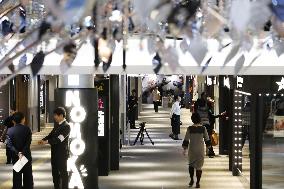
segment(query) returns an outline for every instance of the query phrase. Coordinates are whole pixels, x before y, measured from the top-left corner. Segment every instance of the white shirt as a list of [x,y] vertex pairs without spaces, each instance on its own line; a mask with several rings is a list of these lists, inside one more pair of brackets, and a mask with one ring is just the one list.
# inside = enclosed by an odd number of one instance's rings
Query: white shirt
[[176,101],[172,106],[171,113],[171,118],[173,114],[180,115],[181,113],[181,111],[180,102]]
[[63,119],[60,123],[59,121],[59,125],[63,124],[66,120],[67,119]]

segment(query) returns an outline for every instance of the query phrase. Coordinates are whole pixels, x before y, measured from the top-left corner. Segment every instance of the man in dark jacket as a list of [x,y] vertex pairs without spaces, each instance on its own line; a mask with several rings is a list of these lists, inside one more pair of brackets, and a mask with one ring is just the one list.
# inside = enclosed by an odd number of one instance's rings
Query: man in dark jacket
[[129,97],[128,108],[128,112],[129,118],[130,128],[132,129],[136,129],[135,124],[136,110],[137,112],[138,101],[136,95],[136,90],[134,89],[133,88],[131,96]]
[[[15,121],[16,125],[9,129],[7,133],[7,144],[9,148],[11,151],[11,155],[13,164],[14,164],[20,159],[24,156],[28,159],[28,161],[25,165],[20,172],[13,171],[13,189],[33,189],[33,185],[32,164],[32,158],[30,148],[31,141],[32,139],[32,135],[31,131],[28,127],[24,125],[25,123],[25,118],[24,114],[20,112],[16,112],[13,116],[13,120]],[[22,175],[23,177],[23,187],[22,184]]]
[[[51,131],[49,135],[44,138],[40,141],[39,140],[39,144],[50,144],[51,146],[51,162],[53,181],[54,185],[54,189],[68,189],[68,174],[67,170],[68,148],[68,140],[70,132],[70,127],[68,123],[65,118],[66,116],[66,112],[64,108],[60,107],[59,107],[54,110],[54,120],[55,122],[53,130]],[[61,182],[61,186],[60,188],[60,184]]]
[[[12,127],[16,124],[15,123],[13,120],[13,115],[15,112],[16,111],[12,110],[10,116],[5,119],[3,123],[3,124],[7,129],[7,131]],[[6,145],[6,154],[7,160],[6,164],[10,164],[12,163],[12,159],[10,149],[9,150],[8,145]]]

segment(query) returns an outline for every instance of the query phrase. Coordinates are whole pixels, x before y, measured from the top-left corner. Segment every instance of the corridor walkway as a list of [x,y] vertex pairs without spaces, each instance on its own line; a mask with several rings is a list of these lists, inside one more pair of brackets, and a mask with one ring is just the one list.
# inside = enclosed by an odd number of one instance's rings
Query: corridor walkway
[[[187,160],[182,154],[181,144],[183,140],[177,141],[172,140],[167,136],[171,132],[169,117],[169,110],[161,110],[155,114],[152,106],[145,106],[139,121],[147,121],[146,127],[155,144],[153,147],[145,135],[144,144],[142,147],[139,142],[134,146],[127,146],[122,149],[122,156],[120,166],[120,170],[116,172],[111,172],[108,177],[99,177],[100,189],[186,189],[188,184]],[[228,158],[225,156],[208,159],[205,160],[204,173],[202,178],[201,187],[205,189],[243,189],[245,188],[241,181],[241,177],[233,177],[229,171],[227,171],[228,165]],[[50,149],[48,146],[44,148],[37,148],[35,143],[32,151],[33,157],[33,165],[35,189],[53,189],[50,162]],[[0,189],[10,189],[12,185],[12,165],[4,165],[4,150],[0,150]],[[188,110],[182,109],[182,119],[183,125],[181,138],[184,136],[186,128],[190,123],[190,114]],[[47,131],[33,135],[34,142],[43,137]],[[134,142],[138,130],[131,131],[131,141]]]
[[[122,157],[120,165],[120,170],[116,172],[111,172],[110,176],[100,178],[100,189],[182,189],[188,188],[188,183],[189,181],[187,167],[187,158],[182,155],[182,147],[181,149],[182,140],[178,141],[171,140],[168,136],[171,130],[169,116],[169,110],[160,110],[159,113],[155,113],[151,105],[145,105],[138,121],[147,121],[146,127],[155,144],[153,147],[146,136],[142,147],[139,142],[134,146],[127,146],[122,149]],[[204,172],[201,184],[201,188],[220,189],[240,189],[247,188],[242,183],[240,177],[233,177],[228,170],[228,159],[225,155],[212,159],[207,158],[205,161]],[[181,119],[183,123],[181,138],[183,138],[185,134],[186,128],[190,123],[190,113],[187,109],[182,109],[182,114]],[[133,142],[136,136],[137,131],[131,131],[131,141]]]

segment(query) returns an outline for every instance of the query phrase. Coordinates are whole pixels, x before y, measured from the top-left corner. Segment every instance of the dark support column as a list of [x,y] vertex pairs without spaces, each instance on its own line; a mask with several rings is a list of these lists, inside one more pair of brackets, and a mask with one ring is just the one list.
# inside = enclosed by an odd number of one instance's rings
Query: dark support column
[[70,165],[69,176],[69,188],[77,188],[98,189],[98,98],[97,91],[94,87],[94,80],[93,75],[75,75],[72,77],[65,75],[59,76],[58,85],[59,88],[55,90],[55,107],[61,106],[65,107],[67,115],[66,118],[72,128],[69,137],[69,161]]
[[250,138],[250,170],[251,168],[250,175],[250,188],[253,189],[257,189],[262,188],[262,134],[264,110],[264,97],[257,94],[252,94],[251,105],[252,106],[251,111],[251,117]]
[[229,160],[229,170],[232,171],[232,160],[233,156],[232,153],[233,137],[232,133],[233,127],[233,117],[232,119],[233,111],[233,100],[234,90],[232,89],[229,90],[228,99],[229,99],[227,109],[226,108],[229,118],[227,125],[223,126],[228,128],[227,131],[229,133],[225,133],[225,135],[227,135],[228,146]]
[[[133,78],[135,79],[135,85],[134,89],[136,90],[136,94],[138,97],[138,77]],[[136,113],[135,120],[138,120],[138,108],[136,108]]]
[[[41,84],[41,80],[39,74],[37,77],[37,94],[38,98],[37,101],[38,99],[37,106],[37,132],[40,132],[41,130],[41,118],[40,120],[41,114],[40,99],[40,94],[41,88],[40,90]],[[45,95],[43,92],[43,102],[44,100],[44,95]],[[44,92],[44,89],[43,90]]]
[[119,75],[110,75],[110,97],[109,95],[110,100],[110,104],[109,109],[110,107],[110,169],[113,170],[119,170],[119,161],[120,155],[119,151],[120,143],[120,137],[119,118],[119,99],[120,101],[119,94]]
[[[228,155],[229,153],[229,148],[230,144],[229,143],[230,123],[230,118],[229,120],[223,119],[219,119],[219,154],[222,155]],[[232,109],[230,105],[232,104],[232,100],[230,94],[230,90],[226,87],[224,85],[224,76],[220,76],[219,79],[219,112],[222,112],[227,111],[227,112],[229,116],[232,115]]]

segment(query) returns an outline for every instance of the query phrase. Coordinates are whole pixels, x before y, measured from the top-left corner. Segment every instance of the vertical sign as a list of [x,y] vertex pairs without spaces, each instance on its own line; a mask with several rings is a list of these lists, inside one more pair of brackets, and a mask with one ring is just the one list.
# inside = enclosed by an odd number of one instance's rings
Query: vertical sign
[[98,145],[99,155],[98,159],[99,161],[99,176],[106,176],[109,174],[110,168],[110,155],[109,150],[110,152],[109,123],[109,80],[107,79],[103,79],[95,81],[95,87],[98,91],[98,133],[99,147]]
[[98,135],[99,137],[103,137],[108,134],[107,133],[108,119],[108,102],[106,99],[108,98],[109,94],[109,81],[105,79],[100,80],[95,82],[95,87],[98,91]]
[[40,114],[44,114],[45,112],[46,103],[45,101],[46,97],[44,96],[46,96],[45,92],[46,88],[45,82],[39,80],[40,84],[39,89],[39,102]]
[[73,90],[69,90],[67,91],[66,92],[66,107],[70,107],[71,108],[70,117],[72,122],[70,122],[71,131],[70,134],[70,156],[68,159],[67,163],[70,174],[69,188],[84,188],[83,182],[82,181],[82,177],[88,176],[87,175],[87,169],[84,164],[82,164],[78,166],[76,164],[79,156],[80,156],[84,153],[85,149],[85,143],[82,139],[81,134],[81,123],[85,120],[86,116],[86,112],[84,108],[84,107],[81,106],[80,101],[80,94],[78,90],[72,91]]
[[105,106],[104,101],[102,97],[99,97],[98,100],[98,136],[104,136],[105,134]]
[[98,123],[97,94],[96,89],[55,89],[55,103],[57,107],[61,106],[66,108],[67,116],[66,115],[67,120],[70,124],[71,130],[69,138],[69,157],[67,162],[69,175],[69,188],[72,189],[90,189],[88,188],[97,189],[98,187],[98,172],[97,157],[98,151],[97,147],[98,143],[97,139],[98,127]]

